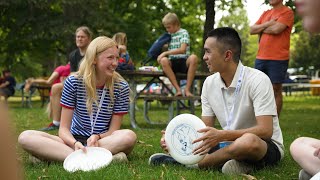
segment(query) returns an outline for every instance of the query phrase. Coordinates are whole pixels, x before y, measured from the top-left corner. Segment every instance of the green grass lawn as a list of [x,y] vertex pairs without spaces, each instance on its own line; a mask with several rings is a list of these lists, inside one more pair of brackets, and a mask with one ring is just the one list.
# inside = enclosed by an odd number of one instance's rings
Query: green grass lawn
[[[161,152],[159,141],[161,134],[160,132],[166,125],[149,125],[144,121],[142,111],[143,110],[142,103],[138,103],[137,119],[140,129],[134,129],[138,137],[138,141],[132,153],[128,158],[130,162],[126,164],[112,164],[105,168],[91,172],[83,172],[69,173],[64,170],[61,163],[47,163],[31,164],[28,160],[28,155],[18,145],[17,148],[19,159],[23,162],[24,170],[25,179],[199,179],[242,179],[245,177],[237,176],[227,176],[216,170],[201,170],[187,169],[183,167],[173,166],[148,166],[148,157],[154,153]],[[286,149],[285,156],[282,162],[275,167],[265,169],[251,174],[258,179],[297,179],[299,168],[292,159],[289,153],[289,146],[292,141],[298,137],[303,136],[308,136],[320,138],[320,126],[316,123],[319,123],[320,105],[320,97],[304,96],[295,96],[291,97],[285,97],[283,109],[280,119],[280,123],[284,138],[284,142]],[[40,108],[40,102],[33,102],[33,108],[21,108],[20,102],[13,99],[9,103],[12,121],[16,128],[16,135],[27,129],[38,129],[46,125],[50,122],[48,119],[44,108]],[[165,122],[168,120],[167,108],[160,106],[154,103],[151,109],[157,109],[151,112],[149,117]],[[127,114],[121,128],[131,128]],[[197,107],[196,115],[200,117],[201,108]],[[58,134],[55,130],[52,134]]]

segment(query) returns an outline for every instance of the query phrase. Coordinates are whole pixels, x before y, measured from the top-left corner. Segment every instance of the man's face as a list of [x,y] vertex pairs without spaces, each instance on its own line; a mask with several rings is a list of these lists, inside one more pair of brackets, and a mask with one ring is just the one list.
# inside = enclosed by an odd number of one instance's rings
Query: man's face
[[77,32],[76,35],[76,44],[78,48],[86,48],[89,44],[91,40],[90,39],[87,35],[86,33],[85,33],[81,30]]
[[316,32],[320,32],[320,0],[296,0],[296,5],[298,14],[301,16],[302,16],[303,24],[304,27],[307,31],[315,33]]
[[164,26],[167,32],[171,34],[176,32],[180,29],[178,29],[178,25],[174,24],[164,24]]
[[220,43],[218,43],[215,37],[210,37],[206,39],[204,46],[205,54],[204,52],[203,60],[205,61],[210,72],[219,72],[221,71],[224,64],[224,62],[223,64],[225,58],[224,53],[221,53],[221,51],[219,48],[221,47]]

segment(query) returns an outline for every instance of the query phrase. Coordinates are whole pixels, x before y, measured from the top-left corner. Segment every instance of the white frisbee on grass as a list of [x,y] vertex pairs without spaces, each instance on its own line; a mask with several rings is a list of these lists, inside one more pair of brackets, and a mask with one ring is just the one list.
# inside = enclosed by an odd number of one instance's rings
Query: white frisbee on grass
[[165,136],[165,141],[169,152],[172,157],[177,161],[182,164],[189,165],[195,164],[204,158],[204,156],[198,155],[194,155],[192,151],[202,143],[200,142],[193,144],[192,143],[194,140],[200,138],[203,134],[197,132],[198,130],[206,127],[202,120],[196,116],[191,114],[180,114],[171,120],[167,126]]
[[74,172],[79,170],[86,171],[96,170],[107,166],[111,163],[112,159],[112,153],[108,150],[104,148],[98,147],[86,147],[88,153],[84,153],[81,149],[75,151],[69,155],[67,157],[64,161],[63,166],[66,171],[70,172]]
[[320,180],[320,172],[319,172],[313,176],[310,180]]

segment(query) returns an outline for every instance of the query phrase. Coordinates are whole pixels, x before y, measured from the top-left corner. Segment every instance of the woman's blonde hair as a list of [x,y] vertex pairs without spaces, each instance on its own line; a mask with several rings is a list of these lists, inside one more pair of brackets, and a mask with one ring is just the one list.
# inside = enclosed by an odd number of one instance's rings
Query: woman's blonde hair
[[162,22],[165,26],[167,24],[176,25],[180,26],[180,21],[178,17],[175,13],[168,13],[163,17]]
[[[96,90],[96,84],[97,86],[96,78],[97,80],[96,73],[96,68],[94,63],[97,59],[98,55],[107,49],[114,47],[118,46],[117,45],[112,39],[105,36],[101,36],[96,38],[90,43],[88,47],[85,55],[79,66],[79,70],[77,73],[78,77],[83,79],[83,82],[85,86],[87,95],[86,106],[90,115],[92,112],[92,106],[94,102],[98,107],[98,101]],[[110,96],[112,103],[114,100],[114,83],[116,82],[125,81],[121,75],[116,72],[114,72],[111,78],[108,78],[105,85],[107,89],[109,89]]]
[[117,44],[118,45],[123,45],[127,46],[127,38],[126,33],[121,32],[117,32],[119,33],[114,34],[113,38],[112,38]]

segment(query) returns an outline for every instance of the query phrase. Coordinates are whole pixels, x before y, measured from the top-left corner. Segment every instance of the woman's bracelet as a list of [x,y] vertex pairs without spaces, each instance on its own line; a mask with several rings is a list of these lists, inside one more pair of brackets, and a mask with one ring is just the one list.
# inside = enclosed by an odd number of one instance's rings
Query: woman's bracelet
[[100,138],[98,139],[101,139],[101,135],[99,134],[96,135]]
[[74,145],[78,142],[80,142],[76,140],[74,143]]

